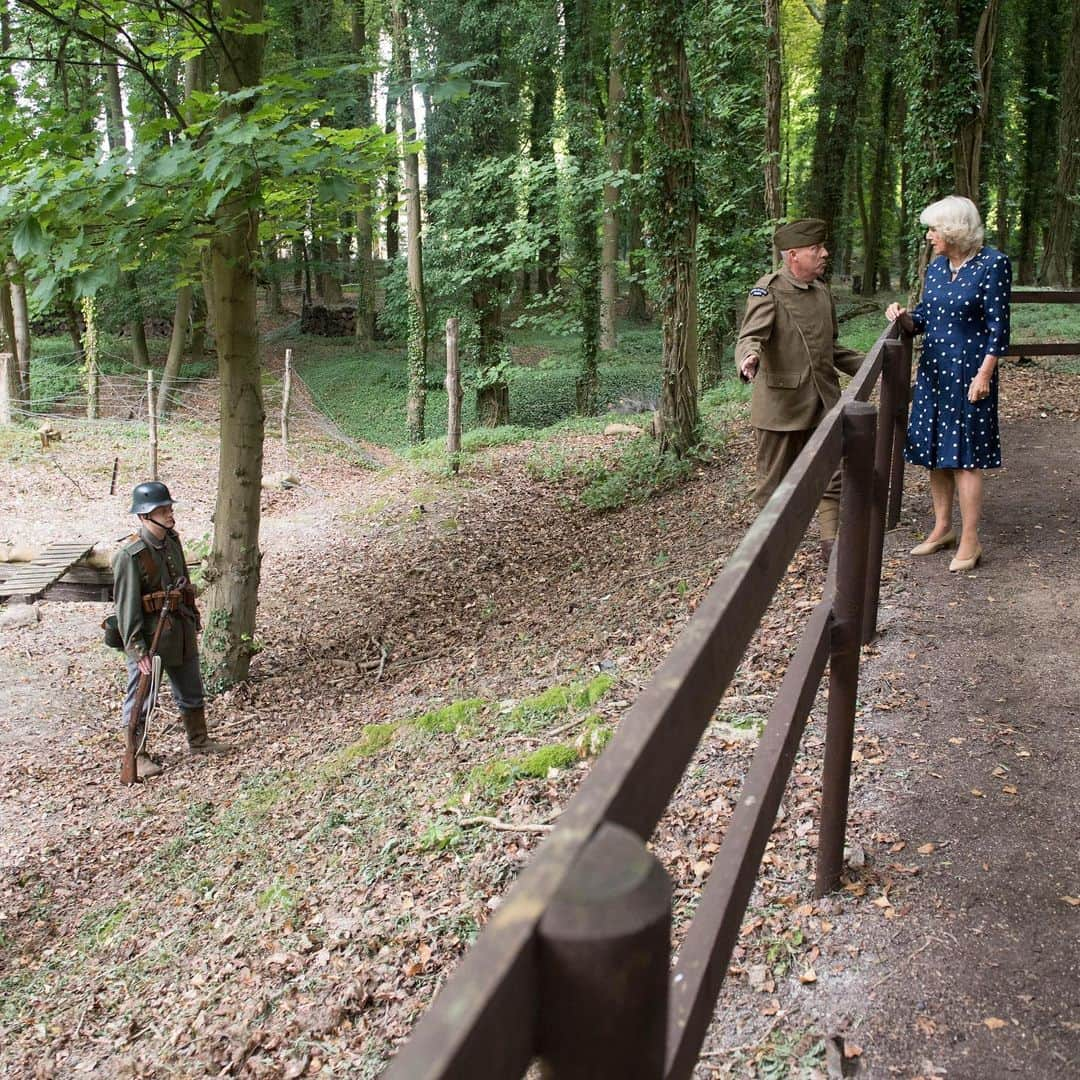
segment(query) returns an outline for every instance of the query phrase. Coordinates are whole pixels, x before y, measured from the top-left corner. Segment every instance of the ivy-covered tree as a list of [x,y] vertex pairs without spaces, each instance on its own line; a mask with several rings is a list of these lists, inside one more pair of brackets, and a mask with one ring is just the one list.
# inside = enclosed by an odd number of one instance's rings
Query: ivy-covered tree
[[698,199],[694,129],[694,108],[686,43],[692,31],[692,5],[686,0],[635,0],[634,13],[644,58],[651,75],[652,99],[645,170],[646,213],[659,267],[657,286],[663,321],[661,404],[661,448],[682,456],[696,443],[698,426],[697,373],[698,310],[697,305],[697,255]]

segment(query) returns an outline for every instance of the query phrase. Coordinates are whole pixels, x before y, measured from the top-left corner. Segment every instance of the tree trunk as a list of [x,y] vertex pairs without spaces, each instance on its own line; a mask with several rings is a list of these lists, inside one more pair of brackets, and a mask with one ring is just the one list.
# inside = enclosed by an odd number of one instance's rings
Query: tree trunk
[[[640,181],[634,181],[629,200],[627,236],[629,281],[628,288],[627,318],[638,323],[646,323],[649,318],[647,297],[644,285],[646,268],[643,252],[642,205]],[[630,154],[630,170],[633,175],[641,177],[643,164],[640,142],[635,140]]]
[[18,362],[21,400],[30,402],[30,373],[32,353],[32,342],[25,285],[21,269],[14,257],[7,260],[7,276],[10,283],[10,291],[14,329],[14,344]]
[[[128,153],[123,108],[123,100],[118,65],[106,62],[103,66],[106,87],[105,102],[106,126],[111,157],[119,157],[127,161]],[[127,307],[133,316],[126,324],[132,348],[132,359],[136,366],[144,369],[149,367],[149,357],[141,306],[135,275],[127,271],[123,276],[127,299]]]
[[76,362],[80,366],[84,365],[86,361],[83,339],[83,325],[81,315],[72,297],[70,290],[65,290],[61,301],[64,312],[66,326],[72,343]]
[[270,296],[270,313],[275,316],[281,316],[287,314],[283,301],[281,285],[280,259],[278,254],[279,238],[273,237],[263,243],[264,278],[269,282]]
[[165,418],[172,409],[174,388],[182,363],[184,349],[192,307],[192,298],[193,290],[189,284],[179,287],[176,300],[169,348],[159,386],[156,410],[158,418]]
[[1046,193],[1052,188],[1055,145],[1054,134],[1057,127],[1056,102],[1054,96],[1056,90],[1060,42],[1055,31],[1054,2],[1050,0],[1047,4],[1027,9],[1024,44],[1023,109],[1025,136],[1020,208],[1019,261],[1016,284],[1030,285],[1035,283],[1036,255],[1040,232],[1045,223]]
[[990,100],[992,67],[999,12],[999,0],[988,0],[977,23],[972,53],[975,75],[973,88],[976,99],[973,110],[960,125],[953,148],[956,193],[979,202],[982,144]]
[[845,193],[846,162],[853,140],[858,111],[858,98],[867,41],[870,33],[872,0],[848,0],[845,7],[840,0],[827,0],[821,39],[818,108],[810,181],[806,199],[813,216],[825,220],[828,237],[835,241],[835,224],[840,216]]
[[0,276],[0,326],[3,332],[3,350],[11,355],[8,371],[9,385],[9,400],[13,410],[28,408],[29,402],[24,399],[19,366],[12,301],[11,284],[6,276]]
[[1074,0],[1068,39],[1069,43],[1061,78],[1059,127],[1058,132],[1058,169],[1046,246],[1039,279],[1040,284],[1064,288],[1068,286],[1070,263],[1073,247],[1075,200],[1080,189],[1080,4]]
[[[556,92],[556,62],[548,42],[542,39],[531,67],[532,102],[530,112],[529,145],[530,158],[538,167],[554,163],[554,148],[552,142]],[[538,257],[536,289],[539,294],[546,295],[556,286],[559,255],[559,239],[557,199],[552,197],[552,192],[543,185],[531,184],[529,190],[528,221],[539,225],[541,232]]]
[[869,218],[864,240],[863,295],[872,295],[882,283],[879,271],[884,192],[886,188],[886,177],[888,172],[889,126],[892,117],[893,71],[891,66],[886,66],[882,73],[882,81],[880,97],[880,123],[874,137],[874,160],[871,180]]
[[576,382],[576,408],[579,415],[593,415],[596,411],[599,379],[597,354],[600,328],[600,270],[597,227],[601,214],[592,180],[596,165],[596,141],[597,125],[593,102],[595,76],[593,42],[593,15],[591,0],[564,0],[563,8],[567,27],[564,85],[567,102],[567,149],[576,167],[576,181],[572,213],[574,241],[576,307],[581,326],[580,370]]
[[[603,199],[603,236],[600,257],[600,350],[613,351],[617,346],[615,315],[618,287],[617,266],[619,235],[619,222],[618,207],[620,188],[610,180],[604,184]],[[624,47],[619,13],[613,8],[610,47],[606,133],[606,147],[610,172],[617,175],[623,170],[623,147],[621,110],[624,93],[622,70]]]
[[[396,161],[386,174],[385,181],[386,230],[385,236],[386,258],[389,263],[397,258],[399,250],[399,184],[398,167]],[[387,98],[385,132],[396,137],[398,106],[396,93],[390,93]]]
[[207,315],[207,307],[205,299],[205,288],[196,284],[193,288],[192,303],[191,328],[190,338],[187,351],[190,365],[195,368],[202,364],[205,358]]
[[[869,215],[866,204],[863,165],[863,144],[857,141],[854,152],[854,164],[850,195],[856,204],[858,215],[863,251],[866,252],[869,246]],[[868,284],[860,279],[856,292],[865,295],[872,293],[872,281]],[[849,238],[848,247],[848,267],[852,266],[850,252],[855,245]]]
[[[259,536],[264,420],[256,311],[259,177],[253,169],[216,210],[210,248],[211,282],[221,385],[221,440],[213,545],[208,560],[207,617],[203,640],[210,689],[245,679],[254,651],[254,633],[260,571]],[[261,34],[242,34],[243,25],[262,21],[263,0],[221,0],[220,34],[223,54],[219,59],[220,87],[229,94],[260,83],[265,37]],[[227,119],[233,106],[224,106],[222,118]]]
[[724,377],[723,362],[725,335],[718,324],[702,333],[698,351],[699,378],[702,391],[708,390],[720,385]]
[[343,295],[340,277],[340,261],[337,243],[335,239],[323,239],[321,250],[321,262],[319,291],[326,303],[333,305],[340,305],[343,301]]
[[[766,117],[764,159],[764,195],[766,216],[775,224],[783,215],[780,188],[782,74],[782,61],[780,31],[780,0],[765,0],[764,7],[766,31],[765,106]],[[778,264],[778,253],[774,251],[774,266]]]
[[421,234],[422,226],[418,153],[404,151],[404,145],[416,139],[416,123],[413,96],[411,54],[407,31],[407,18],[403,0],[392,0],[392,33],[395,70],[401,86],[400,102],[403,133],[403,168],[407,217],[407,265],[409,320],[407,351],[408,384],[407,419],[410,443],[423,442],[427,370],[427,322],[423,275]]
[[[354,328],[356,344],[361,348],[368,348],[375,339],[375,280],[373,254],[372,187],[365,174],[358,187],[356,219],[357,269],[357,308]],[[370,60],[366,34],[365,0],[354,0],[352,15],[352,43],[355,59],[362,66]],[[356,98],[357,126],[366,128],[373,123],[372,99],[372,81],[370,75],[362,71],[357,77]]]
[[695,444],[698,422],[697,391],[697,291],[696,238],[698,217],[693,138],[693,107],[685,41],[689,15],[689,0],[643,0],[638,15],[643,27],[651,69],[655,114],[655,125],[650,172],[654,178],[651,198],[652,229],[661,276],[660,286],[663,317],[663,344],[661,412],[661,448],[682,456]]
[[477,387],[476,408],[478,421],[482,426],[495,427],[510,423],[509,387],[501,368],[504,344],[501,323],[501,310],[497,300],[487,288],[475,290],[473,296],[473,307],[477,315],[479,337],[477,353],[477,365],[480,376]]
[[[908,219],[909,160],[906,141],[900,140],[900,172],[898,220],[898,286],[901,291],[907,291],[910,286],[911,237]],[[901,132],[905,130],[907,114],[907,93],[901,89],[898,99],[896,131]]]

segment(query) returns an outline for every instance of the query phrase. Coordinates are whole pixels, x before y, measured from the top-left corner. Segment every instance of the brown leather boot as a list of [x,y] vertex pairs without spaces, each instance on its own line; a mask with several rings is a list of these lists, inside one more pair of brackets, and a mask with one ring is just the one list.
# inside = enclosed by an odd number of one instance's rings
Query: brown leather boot
[[136,758],[136,765],[137,777],[142,780],[159,775],[164,771],[162,765],[145,753],[139,753]]
[[228,751],[232,748],[227,744],[210,739],[207,733],[204,708],[188,710],[182,710],[181,713],[187,736],[189,752],[193,754],[202,754],[223,753]]
[[135,737],[135,744],[138,749],[136,759],[136,773],[139,780],[145,779],[159,775],[164,771],[161,763],[150,756],[149,747],[144,742],[144,727],[140,725],[136,728]]

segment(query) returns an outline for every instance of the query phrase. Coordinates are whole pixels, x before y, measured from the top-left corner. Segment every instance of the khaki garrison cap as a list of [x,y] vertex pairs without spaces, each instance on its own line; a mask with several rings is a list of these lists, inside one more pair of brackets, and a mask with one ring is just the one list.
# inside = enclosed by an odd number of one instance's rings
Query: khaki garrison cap
[[778,226],[774,233],[774,243],[780,251],[824,243],[826,239],[826,224],[823,220],[810,218],[797,220]]

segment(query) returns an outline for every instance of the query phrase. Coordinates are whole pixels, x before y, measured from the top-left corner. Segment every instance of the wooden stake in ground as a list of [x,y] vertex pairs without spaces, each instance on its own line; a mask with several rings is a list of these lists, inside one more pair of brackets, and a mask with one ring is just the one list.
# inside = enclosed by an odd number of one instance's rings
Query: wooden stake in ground
[[0,352],[0,425],[11,425],[13,421],[11,405],[13,397],[17,396],[18,379],[17,372],[17,365],[13,354],[8,352]]
[[156,481],[158,477],[158,443],[157,416],[155,408],[153,374],[148,368],[147,375],[148,424],[150,451],[150,479]]
[[456,475],[460,466],[461,430],[461,418],[460,414],[462,397],[458,349],[458,337],[459,323],[457,318],[448,318],[446,326],[446,370],[445,385],[448,397],[448,423],[447,446],[451,469]]
[[292,350],[288,348],[285,351],[285,364],[282,403],[281,408],[281,432],[282,444],[286,465],[289,463],[289,451],[288,447],[289,435],[289,413],[291,397],[292,357]]

